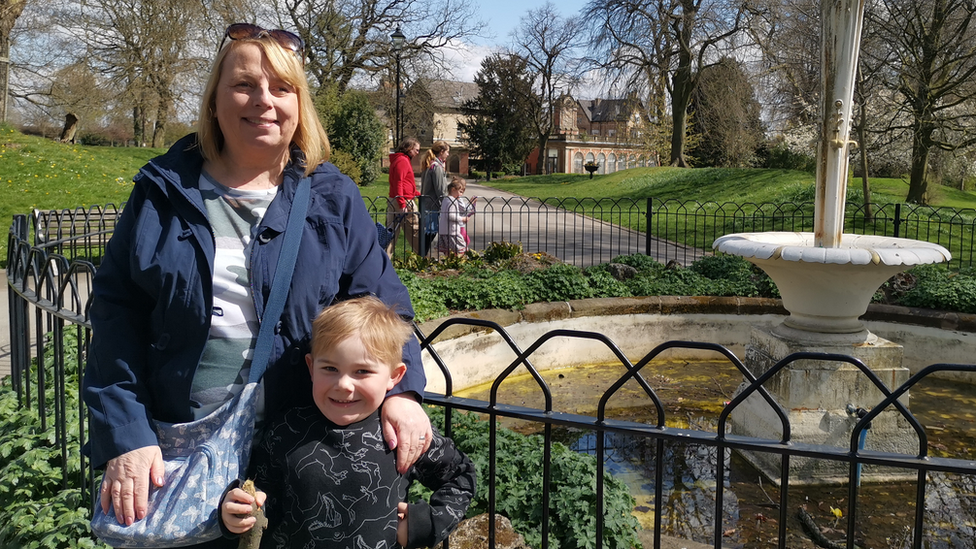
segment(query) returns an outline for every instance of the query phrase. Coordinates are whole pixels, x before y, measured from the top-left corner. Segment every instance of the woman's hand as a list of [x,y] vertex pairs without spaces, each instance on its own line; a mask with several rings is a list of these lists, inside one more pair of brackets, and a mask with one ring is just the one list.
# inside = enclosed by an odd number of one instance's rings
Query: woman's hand
[[430,421],[422,407],[412,395],[403,393],[387,397],[381,409],[382,425],[385,439],[391,449],[397,449],[397,470],[402,474],[406,473],[419,458],[428,449],[431,442],[432,432]]
[[100,501],[103,513],[108,514],[110,507],[114,507],[117,521],[128,526],[145,517],[148,509],[148,500],[150,479],[157,488],[164,484],[165,467],[159,446],[148,446],[125,453],[108,461],[101,488]]
[[253,504],[257,503],[257,507],[263,507],[266,500],[266,494],[258,489],[255,496],[252,496],[240,488],[235,488],[226,494],[221,505],[221,519],[229,532],[240,535],[254,527],[258,519],[253,513],[254,509]]

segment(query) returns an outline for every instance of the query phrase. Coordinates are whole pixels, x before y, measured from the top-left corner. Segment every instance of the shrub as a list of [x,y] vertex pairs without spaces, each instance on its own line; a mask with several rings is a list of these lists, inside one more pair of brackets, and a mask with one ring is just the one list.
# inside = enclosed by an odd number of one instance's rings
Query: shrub
[[533,271],[525,277],[527,284],[538,301],[546,302],[575,300],[593,297],[593,292],[589,285],[587,278],[579,268],[565,264],[557,264],[544,269]]
[[816,159],[812,156],[791,150],[787,143],[779,143],[765,151],[766,157],[765,167],[775,169],[798,170],[808,172],[814,172],[816,168]]
[[625,284],[612,276],[607,270],[604,265],[592,267],[584,270],[593,297],[627,297],[631,296],[631,292]]
[[630,266],[640,271],[645,270],[663,270],[665,266],[652,257],[642,254],[633,254],[631,255],[619,256],[611,260],[612,263],[618,263]]
[[690,269],[699,274],[713,280],[735,280],[748,279],[752,273],[752,264],[740,256],[725,254],[717,254],[710,256],[706,256],[696,261],[691,265]]
[[708,295],[725,296],[737,296],[752,297],[760,294],[756,282],[758,276],[766,276],[761,271],[757,273],[752,264],[740,256],[720,254],[705,256],[691,265],[690,270],[714,282]]
[[[69,428],[64,434],[69,452],[65,463],[53,428],[41,429],[41,419],[36,408],[22,407],[12,386],[12,379],[9,375],[0,382],[0,512],[0,547],[24,547],[57,549],[107,547],[94,539],[89,529],[89,502],[82,500],[80,491],[81,463],[78,451],[81,447],[77,430]],[[78,375],[76,369],[70,368],[64,372],[64,390],[66,425],[79,425]],[[77,339],[65,338],[64,355],[67,363],[77,363]],[[45,375],[54,380],[53,359],[55,355],[53,344],[45,345]],[[48,385],[46,396],[49,402],[55,402],[54,383]],[[32,364],[30,378],[37,379],[36,358]]]
[[[496,430],[496,511],[510,519],[514,529],[524,536],[529,547],[541,547],[542,487],[543,438],[536,435],[523,435],[504,427]],[[587,549],[595,548],[596,512],[596,460],[594,456],[576,453],[561,443],[553,443],[552,451],[549,548],[557,549],[561,547]],[[457,447],[469,457],[476,467],[479,481],[476,495],[467,514],[468,518],[488,511],[488,504],[489,438],[490,423],[473,414],[456,411],[452,414],[452,437]],[[635,504],[625,484],[608,474],[605,478],[603,546],[609,549],[629,549],[642,547],[636,536],[639,525],[632,513]],[[427,407],[433,424],[443,432],[444,414],[442,407]],[[411,489],[411,499],[423,497],[430,493],[415,484]]]
[[408,290],[414,310],[416,321],[421,322],[434,318],[440,318],[449,314],[449,310],[445,302],[445,298],[437,285],[428,280],[422,279],[412,272],[404,269],[398,269],[397,272],[401,280]]
[[530,288],[522,279],[521,274],[515,271],[504,270],[481,277],[475,276],[456,277],[450,280],[450,290],[445,292],[445,302],[448,307],[454,309],[480,309],[495,308],[518,309],[524,308],[526,304],[535,301],[536,297]]
[[521,243],[493,242],[488,245],[482,255],[485,260],[490,263],[495,263],[514,258],[521,254],[523,250]]
[[976,313],[976,278],[969,272],[952,273],[943,265],[922,265],[914,268],[911,272],[917,279],[915,286],[904,293],[899,300],[900,305],[955,311],[965,313]]
[[711,291],[714,286],[708,279],[688,269],[668,269],[658,272],[651,272],[647,271],[641,272],[635,277],[624,282],[633,295],[642,296],[674,295],[691,296],[712,295]]
[[340,150],[333,150],[331,156],[330,160],[340,172],[346,175],[358,185],[360,185],[362,180],[362,174],[359,166],[356,160],[347,152]]

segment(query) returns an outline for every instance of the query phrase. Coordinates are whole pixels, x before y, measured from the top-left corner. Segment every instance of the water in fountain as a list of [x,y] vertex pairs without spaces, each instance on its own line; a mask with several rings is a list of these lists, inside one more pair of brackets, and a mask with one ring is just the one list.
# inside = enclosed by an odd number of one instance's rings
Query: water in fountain
[[[669,427],[701,430],[714,433],[716,418],[742,379],[729,364],[716,362],[659,361],[645,366],[642,373],[665,405]],[[667,443],[665,452],[663,534],[712,544],[715,498],[715,449],[699,445]],[[778,489],[736,453],[725,456],[729,474],[725,487],[723,518],[723,547],[771,547],[778,535]],[[932,456],[966,457],[976,445],[976,387],[932,378],[912,390],[912,411],[928,431]],[[972,476],[930,474],[926,503],[925,547],[932,549],[976,548],[972,527],[976,522],[976,479]],[[910,547],[916,483],[864,483],[859,490],[857,545],[879,549]],[[646,529],[653,528],[654,446],[650,440],[606,434],[606,470],[629,485],[636,502],[635,512]],[[554,410],[594,416],[599,398],[622,373],[620,364],[545,371],[541,374],[552,391]],[[837,517],[831,509],[846,509],[847,486],[790,486],[790,510],[802,507],[813,517],[829,539],[843,541],[847,517]],[[657,421],[654,408],[633,380],[611,399],[608,417],[651,424]],[[499,403],[542,408],[543,401],[536,382],[527,375],[509,378],[500,386]],[[587,431],[554,429],[556,438],[580,452],[595,453],[596,435]],[[793,548],[815,548],[791,510],[787,546]],[[487,400],[490,384],[461,391],[458,396]],[[540,425],[503,420],[505,427],[532,433]]]

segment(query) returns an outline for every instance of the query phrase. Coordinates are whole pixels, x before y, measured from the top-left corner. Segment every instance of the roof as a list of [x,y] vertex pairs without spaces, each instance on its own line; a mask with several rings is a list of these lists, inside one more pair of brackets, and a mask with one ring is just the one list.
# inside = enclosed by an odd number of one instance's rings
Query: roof
[[462,82],[446,80],[429,79],[425,79],[423,83],[431,98],[431,102],[435,107],[449,109],[459,109],[464,102],[475,98],[478,94],[478,88],[477,84],[470,82]]
[[592,122],[599,122],[622,121],[627,119],[632,110],[628,104],[630,100],[626,99],[595,99],[593,100],[578,100],[578,103],[583,110],[587,117]]

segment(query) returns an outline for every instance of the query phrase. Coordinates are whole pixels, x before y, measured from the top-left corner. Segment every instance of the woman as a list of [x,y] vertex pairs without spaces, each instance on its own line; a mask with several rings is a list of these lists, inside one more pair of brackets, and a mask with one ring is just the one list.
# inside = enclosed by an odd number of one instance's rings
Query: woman
[[445,141],[439,140],[434,142],[422,160],[422,174],[421,199],[425,216],[424,229],[425,240],[424,253],[429,253],[433,239],[438,236],[439,212],[443,198],[448,194],[447,189],[449,182],[445,166],[446,161],[450,152],[450,147]]
[[387,227],[395,227],[393,235],[386,249],[388,255],[392,258],[398,230],[402,227],[404,236],[409,242],[414,253],[421,254],[419,222],[416,212],[415,200],[418,194],[412,163],[412,159],[419,153],[420,147],[419,142],[414,137],[408,137],[401,142],[396,152],[390,154],[389,181],[389,193],[387,215]]
[[[247,360],[268,294],[297,182],[304,176],[311,177],[311,196],[290,291],[281,320],[276,323],[275,350],[263,380],[266,398],[258,416],[271,417],[301,403],[299,396],[312,394],[304,359],[313,316],[336,299],[370,293],[412,317],[409,296],[377,242],[375,229],[355,184],[328,162],[328,139],[315,113],[302,67],[302,40],[287,31],[268,31],[247,23],[229,26],[204,92],[197,134],[187,136],[142,168],[93,282],[93,299],[90,315],[93,331],[84,383],[84,398],[91,412],[90,453],[93,465],[106,468],[99,502],[106,514],[113,507],[118,522],[128,524],[145,517],[150,484],[162,485],[164,469],[151,421],[184,422],[203,416],[240,391],[251,365]],[[418,401],[425,384],[418,344],[413,340],[403,349],[409,376],[393,390],[383,406],[384,430],[390,446],[398,448],[398,468],[404,472],[431,440],[430,425]]]

